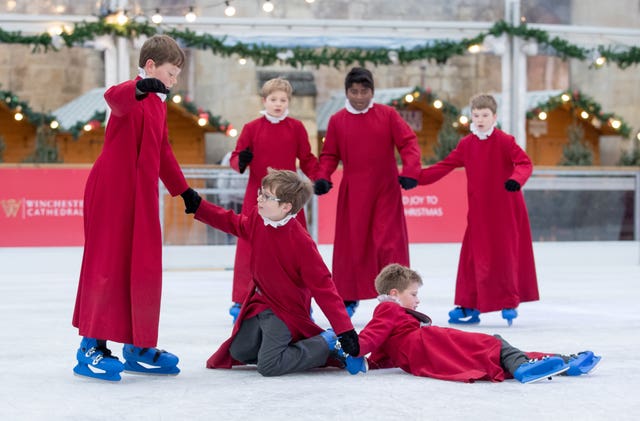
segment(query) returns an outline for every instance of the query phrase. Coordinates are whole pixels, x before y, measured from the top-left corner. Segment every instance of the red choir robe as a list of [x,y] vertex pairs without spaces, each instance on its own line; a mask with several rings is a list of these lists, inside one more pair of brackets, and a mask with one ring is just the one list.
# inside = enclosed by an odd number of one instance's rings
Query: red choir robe
[[444,160],[422,170],[418,184],[432,184],[459,166],[466,169],[468,202],[467,226],[462,244],[456,285],[455,304],[467,308],[475,308],[482,312],[488,312],[517,307],[522,302],[539,300],[539,296],[528,214],[522,192],[510,192],[505,189],[505,182],[510,178],[524,185],[532,173],[532,163],[527,155],[511,136],[496,128],[486,140],[480,140],[476,135],[471,134],[461,139],[457,147]]
[[169,144],[166,117],[166,104],[154,93],[139,102],[135,98],[135,83],[140,78],[111,87],[104,96],[112,112],[106,129],[104,146],[89,175],[84,192],[84,223],[85,245],[74,313],[72,322],[82,336],[133,344],[142,347],[155,347],[157,343],[162,281],[162,245],[159,215],[158,181],[162,180],[173,197],[189,188]]
[[203,200],[194,218],[218,229],[249,241],[254,251],[251,256],[250,267],[252,278],[251,288],[233,328],[232,334],[207,361],[207,368],[229,368],[240,363],[232,359],[229,348],[243,320],[250,318],[267,309],[271,309],[287,326],[294,342],[320,334],[323,330],[309,316],[312,296],[326,317],[336,333],[340,333],[352,330],[353,326],[332,280],[331,275],[308,232],[295,218],[276,228],[265,224],[255,207],[249,215],[237,214]]
[[[271,123],[264,116],[246,124],[243,129],[230,159],[230,166],[239,172],[239,164],[238,153],[249,147],[253,154],[253,158],[248,166],[249,178],[242,206],[242,214],[249,215],[257,203],[257,191],[261,186],[262,178],[267,175],[267,168],[279,169],[296,171],[296,160],[299,160],[303,173],[313,180],[317,171],[318,161],[316,156],[312,154],[306,129],[300,121],[288,117],[277,123]],[[243,238],[238,238],[235,257],[232,296],[233,302],[242,303],[249,292],[252,277],[249,265],[251,257],[251,244]],[[299,222],[306,228],[305,212],[301,210],[297,215]]]
[[375,308],[372,319],[359,334],[360,355],[372,354],[367,358],[370,369],[391,368],[397,367],[413,375],[451,381],[472,382],[479,380],[498,382],[513,376],[502,368],[500,361],[501,341],[497,338],[488,334],[467,332],[455,329],[432,326],[421,326],[421,322],[398,303],[391,301],[383,301]]
[[329,121],[326,137],[320,158],[320,167],[317,178],[329,179],[341,160],[343,167],[343,175],[338,194],[332,269],[334,281],[343,299],[350,301],[377,297],[373,280],[386,264],[395,263],[409,266],[408,236],[395,153],[396,148],[402,160],[402,176],[418,179],[420,172],[420,152],[415,134],[394,108],[376,103],[365,114],[353,114],[343,109],[332,116]]

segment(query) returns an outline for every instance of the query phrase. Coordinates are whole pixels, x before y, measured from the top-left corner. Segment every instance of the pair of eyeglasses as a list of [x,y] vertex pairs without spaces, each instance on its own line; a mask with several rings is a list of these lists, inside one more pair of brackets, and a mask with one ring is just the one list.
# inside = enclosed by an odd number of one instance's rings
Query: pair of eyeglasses
[[261,197],[265,200],[270,201],[280,202],[280,199],[275,196],[265,193],[262,188],[259,188],[257,192],[258,198],[259,200]]

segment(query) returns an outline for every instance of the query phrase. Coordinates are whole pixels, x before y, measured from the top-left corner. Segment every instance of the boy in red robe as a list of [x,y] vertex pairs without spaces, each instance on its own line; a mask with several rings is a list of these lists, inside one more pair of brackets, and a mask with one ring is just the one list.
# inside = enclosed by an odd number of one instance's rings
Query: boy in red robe
[[[284,169],[295,171],[297,159],[302,170],[309,178],[314,179],[318,164],[316,156],[312,154],[307,132],[301,121],[289,117],[289,104],[292,93],[292,85],[280,77],[266,81],[262,88],[263,116],[246,124],[242,130],[230,159],[230,167],[243,174],[246,169],[250,170],[241,213],[248,216],[256,205],[255,193],[260,187],[262,178],[267,174],[267,168]],[[235,322],[240,310],[240,305],[248,294],[252,278],[249,265],[251,260],[251,245],[247,240],[238,237],[234,265],[232,297],[233,304],[230,310]],[[301,209],[296,215],[302,226],[306,228],[305,212]]]
[[472,382],[479,380],[499,382],[512,376],[523,383],[529,383],[563,373],[570,376],[586,374],[602,359],[589,350],[570,356],[555,354],[525,353],[512,346],[500,336],[461,331],[456,329],[431,326],[431,318],[415,310],[419,304],[418,291],[423,282],[418,273],[402,265],[392,264],[382,270],[375,281],[380,303],[375,309],[372,319],[359,334],[360,356],[372,353],[368,358],[369,368],[387,368],[398,367],[413,375],[453,381]]
[[[84,224],[85,246],[72,324],[83,338],[76,354],[78,363],[74,369],[75,374],[118,382],[122,370],[148,374],[179,374],[178,359],[174,354],[156,349],[160,308],[162,275],[162,245],[159,215],[158,180],[162,180],[173,197],[181,193],[188,210],[194,212],[197,195],[187,184],[168,141],[165,97],[176,82],[185,58],[184,53],[172,38],[160,34],[148,39],[141,48],[139,59],[139,77],[112,87],[104,95],[111,112],[105,135],[104,146],[89,175],[84,193]],[[107,349],[107,340],[123,343],[124,364]]]
[[[257,193],[257,205],[250,214],[237,214],[203,200],[195,213],[195,218],[218,229],[249,241],[252,248],[250,267],[252,278],[251,288],[242,306],[231,336],[207,361],[207,368],[228,368],[240,364],[256,364],[258,372],[265,376],[276,376],[326,365],[329,357],[335,352],[336,332],[343,350],[353,356],[359,352],[358,339],[354,328],[332,281],[330,273],[309,234],[296,217],[313,193],[312,184],[293,171],[269,169]],[[325,331],[313,322],[309,315],[312,296],[327,317],[333,329]]]
[[481,94],[471,98],[471,134],[461,139],[458,145],[445,159],[421,171],[418,184],[432,184],[456,168],[464,167],[466,171],[468,199],[467,227],[463,240],[459,262],[455,298],[456,308],[449,312],[449,323],[480,323],[479,313],[502,310],[502,316],[510,326],[517,315],[517,307],[521,302],[536,301],[539,297],[529,220],[523,194],[520,190],[532,173],[532,162],[512,136],[496,128],[497,113],[497,103],[491,95]]
[[[343,167],[343,176],[338,193],[332,270],[334,281],[351,316],[360,300],[373,298],[377,296],[373,283],[376,276],[383,267],[390,263],[409,264],[408,236],[400,187],[407,190],[416,187],[421,165],[419,148],[416,135],[394,108],[374,102],[374,84],[371,72],[363,68],[353,68],[347,75],[345,81],[346,100],[344,109],[334,114],[329,121],[325,140],[319,160],[320,166],[314,188],[316,195],[326,194],[332,186],[331,176],[341,160]],[[395,153],[396,149],[402,161],[402,171],[399,175]]]

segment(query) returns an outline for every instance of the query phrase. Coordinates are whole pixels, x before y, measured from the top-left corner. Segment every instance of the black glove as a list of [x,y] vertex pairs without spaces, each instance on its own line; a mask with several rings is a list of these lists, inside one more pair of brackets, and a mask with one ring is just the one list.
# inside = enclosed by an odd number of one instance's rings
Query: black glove
[[360,349],[358,337],[356,330],[351,330],[338,335],[338,339],[340,343],[342,350],[346,353],[352,356],[358,356]]
[[239,160],[239,171],[241,174],[245,171],[247,166],[251,161],[253,158],[253,154],[248,146],[247,148],[239,152],[238,156]]
[[186,191],[181,194],[185,204],[185,214],[192,214],[196,212],[200,204],[202,199],[196,191],[189,187]]
[[413,178],[401,176],[399,176],[399,182],[403,189],[405,190],[409,190],[415,188],[418,184],[418,180]]
[[505,187],[507,191],[514,192],[519,191],[521,187],[520,183],[512,179],[510,179],[505,182]]
[[139,80],[136,84],[136,99],[140,100],[146,97],[150,92],[154,92],[166,94],[170,92],[168,88],[159,79],[153,78],[147,78]]
[[328,193],[331,188],[332,188],[332,184],[333,183],[328,180],[324,179],[319,179],[315,181],[314,186],[314,193],[317,195],[322,195]]

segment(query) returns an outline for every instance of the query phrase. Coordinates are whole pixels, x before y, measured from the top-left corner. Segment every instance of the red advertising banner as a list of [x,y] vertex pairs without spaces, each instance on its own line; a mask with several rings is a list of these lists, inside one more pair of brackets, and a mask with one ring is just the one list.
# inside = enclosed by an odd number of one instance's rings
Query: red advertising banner
[[[461,242],[466,228],[466,217],[468,207],[466,193],[466,176],[464,170],[455,170],[434,184],[427,186],[418,186],[417,188],[402,192],[409,238],[410,243],[453,242]],[[329,193],[318,198],[318,244],[333,244],[335,228],[335,219],[339,184],[342,178],[342,170],[338,169],[332,176],[334,186]]]
[[83,195],[84,187],[90,168],[48,167],[36,168],[16,167],[0,167],[0,246],[83,246]]

